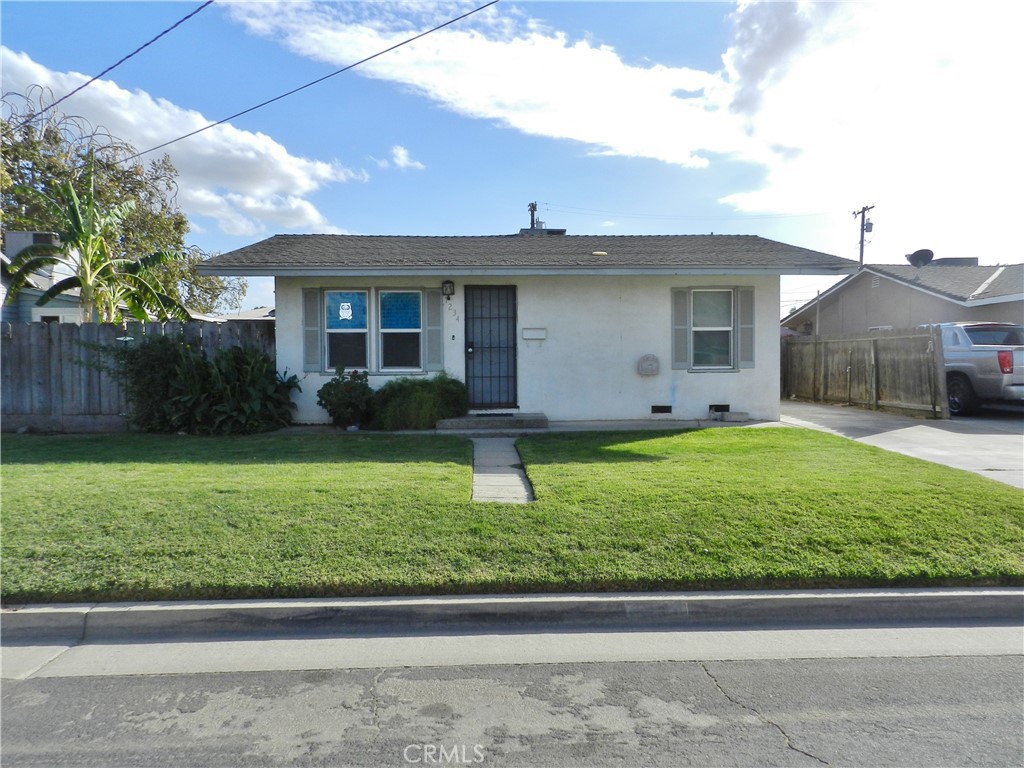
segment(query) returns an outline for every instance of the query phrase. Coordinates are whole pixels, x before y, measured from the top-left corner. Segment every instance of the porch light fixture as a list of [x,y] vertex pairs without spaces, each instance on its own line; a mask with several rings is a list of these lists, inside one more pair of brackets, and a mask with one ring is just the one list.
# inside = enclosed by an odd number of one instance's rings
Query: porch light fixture
[[442,282],[441,289],[442,293],[449,301],[454,294],[455,290],[455,286],[453,280],[446,280]]

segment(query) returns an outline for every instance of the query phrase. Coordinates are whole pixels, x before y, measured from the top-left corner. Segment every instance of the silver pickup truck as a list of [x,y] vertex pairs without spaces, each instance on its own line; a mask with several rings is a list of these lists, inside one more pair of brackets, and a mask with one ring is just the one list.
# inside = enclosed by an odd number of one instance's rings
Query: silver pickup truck
[[948,401],[951,416],[967,415],[976,411],[981,404],[1004,402],[1024,405],[1024,325],[1008,323],[960,322],[938,324],[941,334],[945,364]]

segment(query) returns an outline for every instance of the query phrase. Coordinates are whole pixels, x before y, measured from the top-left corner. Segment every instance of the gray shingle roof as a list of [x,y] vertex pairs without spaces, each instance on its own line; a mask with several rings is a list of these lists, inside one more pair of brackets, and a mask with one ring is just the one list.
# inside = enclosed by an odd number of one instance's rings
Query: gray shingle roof
[[461,270],[478,274],[491,270],[504,273],[601,272],[686,270],[759,271],[818,274],[845,273],[857,267],[856,262],[755,236],[739,235],[674,235],[668,236],[532,235],[490,236],[366,236],[344,235],[279,235],[209,259],[200,270],[211,274],[266,274],[427,273],[441,270],[456,274]]
[[976,300],[1006,296],[1017,296],[1024,293],[1024,265],[1020,264],[1001,266],[958,266],[933,263],[920,268],[907,265],[868,265],[868,270],[912,286],[933,292],[959,301]]

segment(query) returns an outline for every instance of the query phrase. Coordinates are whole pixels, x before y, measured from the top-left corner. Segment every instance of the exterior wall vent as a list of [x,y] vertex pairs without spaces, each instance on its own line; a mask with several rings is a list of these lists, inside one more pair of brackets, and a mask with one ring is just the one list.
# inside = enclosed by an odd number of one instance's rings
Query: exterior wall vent
[[671,414],[673,409],[671,405],[651,405],[651,414]]

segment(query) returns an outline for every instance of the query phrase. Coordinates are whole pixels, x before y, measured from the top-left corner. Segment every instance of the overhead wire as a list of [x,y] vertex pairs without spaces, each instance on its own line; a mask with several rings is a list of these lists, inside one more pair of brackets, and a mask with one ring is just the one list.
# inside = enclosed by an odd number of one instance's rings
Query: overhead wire
[[296,88],[186,134],[125,158],[126,162],[196,135],[210,129],[255,111],[352,69],[442,29],[496,4],[500,0],[492,0],[472,10],[355,62]]
[[19,125],[16,130],[26,126],[41,114],[48,111],[104,76],[139,53],[176,28],[196,15],[214,2],[216,0],[206,0],[201,6],[185,16],[144,44],[122,58],[67,94],[58,99],[34,114],[30,118]]

